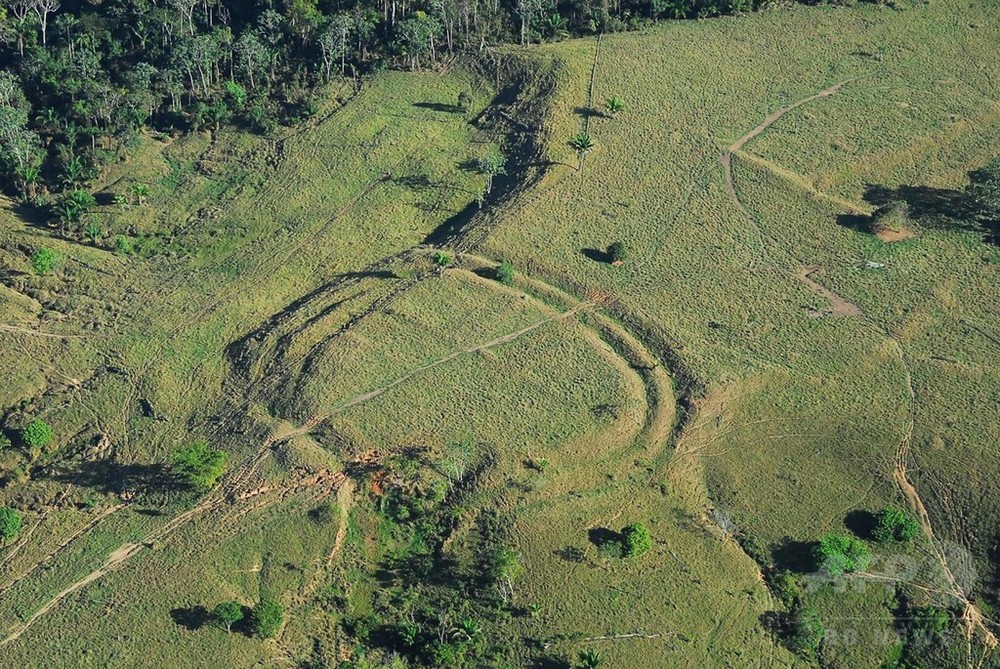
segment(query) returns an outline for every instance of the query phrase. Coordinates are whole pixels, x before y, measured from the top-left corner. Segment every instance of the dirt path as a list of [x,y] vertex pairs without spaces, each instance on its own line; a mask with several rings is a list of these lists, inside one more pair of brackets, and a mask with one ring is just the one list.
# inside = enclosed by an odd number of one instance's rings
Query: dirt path
[[795,277],[807,285],[817,294],[828,300],[832,306],[828,311],[820,312],[816,312],[818,316],[827,315],[831,315],[835,317],[856,317],[864,315],[862,310],[856,305],[812,279],[811,275],[817,271],[817,268],[803,267]]
[[0,331],[4,331],[30,335],[39,337],[61,339],[85,338],[87,335],[77,334],[62,334],[50,333],[25,327],[7,324],[0,324]]
[[37,620],[69,596],[102,577],[142,550],[145,546],[140,543],[133,543],[124,545],[110,554],[103,566],[66,588],[51,599],[6,638],[0,641],[0,648],[16,640]]
[[[927,539],[933,555],[939,563],[949,587],[949,594],[961,604],[963,611],[960,619],[964,628],[967,646],[967,667],[982,667],[989,656],[999,643],[997,637],[986,624],[986,619],[978,608],[970,601],[950,568],[945,554],[936,538],[928,512],[918,492],[908,476],[908,462],[915,421],[913,412],[916,399],[912,378],[903,350],[898,341],[891,339],[899,359],[905,370],[910,408],[908,424],[895,453],[893,467],[893,479],[916,514],[923,533]],[[972,641],[977,632],[982,635],[985,652],[978,664],[973,662]]]
[[739,138],[724,151],[719,160],[723,166],[725,174],[726,188],[732,198],[739,208],[749,218],[751,213],[745,208],[736,190],[731,167],[732,155],[743,148],[747,143],[761,134],[786,114],[808,103],[821,98],[828,97],[840,91],[843,85],[870,75],[866,74],[853,77],[837,83],[817,93],[782,107],[768,115],[760,124]]

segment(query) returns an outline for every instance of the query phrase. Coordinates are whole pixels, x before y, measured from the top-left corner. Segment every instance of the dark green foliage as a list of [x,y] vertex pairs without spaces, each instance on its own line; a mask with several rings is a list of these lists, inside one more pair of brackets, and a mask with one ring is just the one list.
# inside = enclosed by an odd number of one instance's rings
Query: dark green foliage
[[132,243],[129,238],[122,235],[117,235],[115,242],[115,251],[124,255],[131,255],[134,249]]
[[970,174],[970,184],[968,188],[969,199],[976,217],[985,221],[996,223],[1000,221],[1000,159],[996,159]]
[[625,245],[620,240],[610,245],[607,250],[608,256],[612,263],[623,263],[627,258],[627,251]]
[[0,433],[0,451],[11,447],[12,443],[9,437],[4,434]]
[[606,107],[613,119],[625,108],[624,102],[618,97],[610,97],[606,102]]
[[457,105],[460,111],[464,112],[468,111],[472,103],[472,98],[467,92],[463,91],[459,93],[457,100]]
[[871,555],[867,544],[859,539],[852,537],[835,533],[829,533],[821,539],[816,549],[815,558],[820,569],[835,575],[865,570],[871,564]]
[[878,514],[876,525],[872,533],[873,538],[880,542],[885,543],[895,541],[909,541],[919,534],[920,530],[919,523],[913,515],[895,507],[887,507]]
[[47,248],[43,248],[36,251],[31,258],[31,263],[33,270],[39,275],[51,273],[57,267],[60,257],[56,252]]
[[622,531],[622,535],[623,557],[639,557],[651,550],[652,542],[649,530],[642,522],[636,522],[625,527]]
[[452,255],[444,251],[437,251],[434,256],[434,260],[435,264],[439,267],[446,267],[452,264],[453,260]]
[[285,610],[281,604],[272,599],[264,599],[252,608],[250,616],[251,629],[254,634],[263,638],[272,638],[276,637],[284,621]]
[[579,652],[577,665],[575,665],[577,669],[599,669],[603,664],[603,659],[597,651],[587,649]]
[[872,215],[869,223],[870,231],[874,234],[889,232],[897,232],[904,229],[909,223],[911,219],[911,215],[910,206],[904,201],[898,200],[878,208]]
[[244,616],[242,605],[238,602],[234,601],[220,602],[211,613],[216,624],[224,628],[228,631],[232,631],[232,626],[242,620]]
[[15,510],[8,508],[0,508],[0,535],[5,541],[9,541],[17,537],[22,525],[22,517],[20,513]]
[[177,476],[192,488],[200,492],[204,492],[210,489],[225,470],[227,456],[225,452],[210,448],[206,441],[200,441],[179,448],[172,453],[171,461],[172,469]]
[[803,591],[801,578],[796,574],[788,570],[783,570],[772,574],[768,578],[768,584],[771,590],[787,607],[791,608],[802,597]]
[[495,271],[495,279],[502,284],[509,286],[513,285],[515,273],[512,263],[505,260],[498,265]]
[[787,644],[791,650],[805,657],[814,657],[825,635],[826,631],[818,612],[814,607],[797,606],[788,614],[787,627]]
[[51,426],[41,420],[36,419],[30,422],[21,432],[21,439],[24,444],[33,448],[44,448],[52,443],[54,436]]

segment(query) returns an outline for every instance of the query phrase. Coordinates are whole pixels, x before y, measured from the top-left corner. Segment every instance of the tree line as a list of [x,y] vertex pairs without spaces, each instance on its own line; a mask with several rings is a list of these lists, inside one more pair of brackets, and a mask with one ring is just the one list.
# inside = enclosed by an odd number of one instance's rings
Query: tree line
[[385,67],[424,68],[455,54],[507,42],[524,43],[637,28],[660,19],[705,17],[754,9],[766,0],[351,0],[272,0],[247,3],[233,0],[0,0],[0,170],[5,190],[31,202],[44,192],[72,191],[94,176],[102,163],[120,158],[142,128],[175,129],[212,129],[233,121],[265,132],[280,122],[291,123],[316,111],[311,91],[336,76],[356,76]]

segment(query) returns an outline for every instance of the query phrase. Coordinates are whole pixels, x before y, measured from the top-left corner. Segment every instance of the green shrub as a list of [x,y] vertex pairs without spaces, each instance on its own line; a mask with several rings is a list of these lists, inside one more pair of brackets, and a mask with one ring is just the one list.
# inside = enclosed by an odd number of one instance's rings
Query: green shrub
[[515,272],[512,263],[505,260],[499,264],[495,271],[495,279],[502,284],[509,286],[513,285]]
[[2,433],[0,433],[0,450],[6,449],[11,447],[12,445],[11,439]]
[[118,235],[115,240],[115,251],[124,255],[131,255],[134,251],[132,243],[129,238],[123,235]]
[[815,556],[819,567],[831,574],[838,575],[867,569],[871,562],[871,555],[868,545],[859,539],[835,533],[829,533],[820,540]]
[[233,601],[221,602],[216,606],[212,613],[213,618],[215,623],[228,631],[232,631],[232,626],[242,620],[244,616],[243,609],[239,602]]
[[21,438],[24,444],[33,448],[44,448],[52,443],[54,436],[52,428],[46,422],[36,419],[28,424],[21,432]]
[[815,608],[798,606],[789,614],[788,623],[788,644],[791,650],[806,657],[812,657],[816,652],[825,635],[826,631],[818,612]]
[[919,523],[914,516],[896,507],[887,507],[878,514],[876,526],[872,533],[874,538],[878,541],[884,543],[896,541],[908,541],[914,538],[920,531]]
[[8,541],[17,537],[22,525],[22,517],[20,513],[15,510],[8,508],[0,508],[0,537]]
[[649,530],[643,523],[638,522],[626,526],[622,531],[622,539],[623,553],[624,557],[639,557],[651,550],[652,542]]
[[251,611],[250,620],[253,633],[263,638],[275,638],[284,620],[284,606],[272,599],[262,599]]
[[434,256],[434,261],[437,266],[442,267],[446,267],[451,265],[453,259],[451,255],[444,251],[437,251]]
[[210,448],[206,441],[201,441],[181,447],[174,451],[171,460],[172,468],[175,474],[191,487],[201,492],[209,490],[225,470],[227,456],[225,452]]
[[607,250],[608,256],[612,263],[619,263],[624,262],[627,258],[627,251],[623,242],[617,241],[610,245]]
[[909,205],[903,201],[894,201],[877,209],[871,216],[869,223],[870,231],[874,234],[889,232],[897,232],[904,229],[910,221],[911,215]]
[[50,273],[55,269],[59,262],[60,256],[54,251],[47,248],[41,248],[34,253],[31,258],[31,265],[36,274],[42,275]]

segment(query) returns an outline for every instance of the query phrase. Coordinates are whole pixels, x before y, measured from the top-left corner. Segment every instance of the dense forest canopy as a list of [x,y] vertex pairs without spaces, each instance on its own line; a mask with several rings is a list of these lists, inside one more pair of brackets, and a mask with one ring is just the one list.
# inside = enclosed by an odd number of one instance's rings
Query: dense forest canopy
[[74,190],[91,178],[102,163],[117,159],[144,125],[165,129],[206,129],[232,121],[264,132],[279,122],[294,122],[314,110],[309,91],[334,76],[355,76],[387,65],[420,69],[463,50],[477,51],[500,42],[526,42],[634,28],[660,18],[692,18],[749,10],[760,0],[341,0],[286,0],[250,2],[231,0],[3,0],[0,11],[0,168],[4,190],[32,203],[45,193]]

